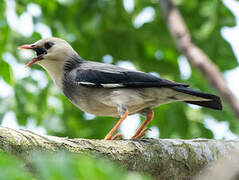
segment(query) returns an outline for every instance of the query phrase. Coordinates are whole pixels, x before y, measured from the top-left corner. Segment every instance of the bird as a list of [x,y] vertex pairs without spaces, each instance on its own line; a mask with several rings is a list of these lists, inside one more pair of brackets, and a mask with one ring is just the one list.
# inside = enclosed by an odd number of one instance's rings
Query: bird
[[154,116],[153,108],[165,104],[176,102],[183,102],[217,110],[222,110],[222,105],[220,97],[214,95],[189,88],[188,84],[179,83],[164,79],[145,72],[130,70],[115,65],[85,60],[81,58],[68,42],[60,38],[54,37],[42,39],[32,44],[23,45],[18,48],[23,49],[28,49],[35,51],[37,55],[24,67],[28,67],[36,63],[43,67],[49,74],[57,86],[66,97],[76,106],[83,111],[98,116],[107,116],[119,118],[118,122],[115,125],[104,138],[106,140],[113,140],[118,139],[122,135],[116,132],[122,122],[130,115],[138,113],[145,117],[144,121],[130,139],[135,139],[142,138],[149,129],[147,126]]

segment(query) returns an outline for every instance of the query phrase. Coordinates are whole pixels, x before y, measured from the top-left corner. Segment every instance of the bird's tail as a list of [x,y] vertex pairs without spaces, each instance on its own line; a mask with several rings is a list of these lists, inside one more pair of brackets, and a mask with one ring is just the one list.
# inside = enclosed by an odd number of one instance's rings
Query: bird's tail
[[[196,90],[193,90],[189,88],[180,86],[176,86],[171,88],[177,91],[190,95],[195,96],[200,98],[200,99],[200,100],[196,100],[196,99],[192,101],[190,100],[188,101],[184,101],[187,103],[193,104],[206,107],[209,108],[218,110],[222,110],[222,105],[221,100],[218,96],[206,93],[201,92]],[[202,101],[201,98],[203,98]],[[204,98],[206,100],[203,100]]]

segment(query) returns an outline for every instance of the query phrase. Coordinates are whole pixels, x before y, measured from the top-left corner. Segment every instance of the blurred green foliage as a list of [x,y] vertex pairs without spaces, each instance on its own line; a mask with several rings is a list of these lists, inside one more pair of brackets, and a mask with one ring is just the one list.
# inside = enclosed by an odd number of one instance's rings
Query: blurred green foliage
[[[170,79],[175,81],[184,82],[181,78],[177,59],[180,55],[176,48],[165,23],[157,0],[135,0],[135,8],[130,12],[125,11],[122,0],[53,0],[49,1],[43,0],[16,0],[16,11],[18,18],[29,11],[29,5],[35,4],[39,6],[42,12],[40,16],[33,16],[34,32],[30,37],[23,36],[18,30],[10,25],[10,19],[6,16],[7,2],[15,2],[11,0],[0,0],[0,80],[3,80],[14,89],[14,95],[7,97],[0,96],[0,124],[6,112],[13,111],[16,115],[18,123],[25,127],[29,121],[34,121],[45,128],[48,134],[62,136],[92,138],[102,138],[116,122],[117,119],[108,117],[96,117],[90,120],[85,120],[84,113],[71,104],[56,88],[49,76],[41,67],[34,65],[26,71],[22,66],[16,66],[8,60],[9,56],[20,64],[24,64],[30,60],[22,57],[17,47],[23,44],[32,43],[42,38],[36,25],[42,23],[48,26],[52,31],[52,35],[66,39],[83,58],[100,62],[107,53],[113,57],[113,64],[122,61],[130,61],[141,71],[158,73],[161,77]],[[39,153],[34,155],[34,160],[29,167],[19,159],[0,152],[0,179],[67,179],[117,179],[148,179],[136,173],[129,173],[110,162],[89,157],[60,153],[52,155]],[[194,41],[218,66],[222,73],[238,66],[230,46],[221,36],[220,31],[222,27],[235,25],[235,20],[229,10],[224,6],[220,0],[179,0],[174,1],[181,12],[192,35]],[[165,105],[155,109],[155,117],[149,126],[155,126],[159,128],[161,138],[195,138],[200,137],[213,138],[212,132],[204,126],[203,121],[207,115],[221,121],[229,122],[231,130],[235,133],[239,133],[239,125],[229,107],[224,102],[224,110],[220,112],[211,110],[205,108],[193,109],[186,104],[180,103]],[[196,69],[192,68],[192,75],[185,82],[191,84],[192,88],[196,88],[211,93],[215,92]],[[144,24],[136,29],[133,22],[146,6],[154,9],[155,13],[153,21]],[[41,85],[41,78],[32,75],[40,72],[47,77],[46,85]],[[15,68],[18,72],[29,71],[29,75],[23,78],[18,78],[18,75],[13,73]]]
[[[53,35],[67,40],[79,54],[82,58],[97,61],[102,61],[102,57],[109,53],[113,58],[113,64],[128,60],[134,64],[138,70],[159,73],[162,78],[167,78],[175,81],[184,82],[181,78],[177,59],[180,55],[176,48],[165,23],[157,0],[145,0],[135,1],[135,6],[132,12],[127,12],[123,5],[123,1],[97,0],[54,0],[50,1],[40,0],[16,0],[16,12],[19,17],[24,13],[29,11],[29,4],[37,4],[43,13],[38,17],[34,15],[33,20],[34,25],[42,23],[50,27]],[[24,78],[16,80],[11,70],[17,67],[10,67],[6,58],[6,53],[10,53],[19,63],[24,64],[30,60],[21,56],[17,47],[23,44],[35,42],[41,38],[36,25],[33,34],[29,37],[25,37],[15,29],[12,29],[6,16],[6,1],[0,0],[0,77],[14,89],[14,97],[0,98],[0,121],[7,111],[12,110],[16,115],[19,124],[25,126],[31,118],[46,129],[48,134],[62,136],[92,138],[102,138],[118,119],[106,117],[96,117],[91,120],[85,120],[84,113],[71,104],[56,88],[46,72],[40,67],[36,65],[31,66],[31,70],[19,69],[17,71],[30,71],[30,75]],[[224,6],[220,0],[177,0],[176,3],[183,16],[195,42],[218,66],[222,72],[235,68],[237,63],[230,46],[221,36],[220,31],[222,27],[235,25],[235,20],[229,10]],[[224,110],[220,112],[204,108],[194,109],[183,103],[173,103],[175,104],[164,105],[155,109],[155,117],[150,126],[158,126],[161,138],[192,138],[201,137],[212,138],[212,132],[204,126],[203,121],[206,116],[210,116],[220,121],[228,121],[233,132],[239,133],[239,125],[229,107],[224,102]],[[206,81],[202,74],[192,67],[192,75],[185,82],[191,84],[191,87],[215,94],[215,92]],[[133,23],[138,14],[146,7],[153,7],[155,14],[153,21],[144,24],[136,29]],[[38,78],[32,78],[32,74],[41,70],[48,79],[47,84],[40,88]],[[51,105],[49,98],[57,102],[56,106]]]
[[81,155],[75,155],[68,153],[64,152],[54,153],[44,153],[36,152],[30,155],[30,156],[34,157],[32,161],[28,161],[26,165],[22,160],[14,156],[11,156],[5,153],[0,152],[0,180],[33,180],[37,179],[48,180],[78,180],[76,179],[85,180],[111,180],[112,178],[116,180],[148,180],[151,178],[139,174],[135,172],[127,172],[122,168],[118,166],[114,163],[106,160],[102,160],[91,156]]

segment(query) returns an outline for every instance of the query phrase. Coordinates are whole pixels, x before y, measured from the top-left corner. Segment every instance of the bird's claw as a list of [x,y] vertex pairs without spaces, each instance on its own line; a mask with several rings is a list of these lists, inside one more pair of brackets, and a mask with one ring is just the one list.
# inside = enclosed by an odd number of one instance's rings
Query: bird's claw
[[151,129],[149,128],[147,128],[142,131],[141,132],[141,133],[134,137],[134,136],[130,139],[139,139],[143,137],[144,135],[145,137],[146,132],[151,131]]
[[115,140],[123,136],[122,135],[121,133],[117,133],[112,139],[113,140]]
[[116,135],[112,137],[113,136],[109,137],[107,136],[103,139],[108,140],[115,140],[123,136],[122,135],[121,133],[117,133]]

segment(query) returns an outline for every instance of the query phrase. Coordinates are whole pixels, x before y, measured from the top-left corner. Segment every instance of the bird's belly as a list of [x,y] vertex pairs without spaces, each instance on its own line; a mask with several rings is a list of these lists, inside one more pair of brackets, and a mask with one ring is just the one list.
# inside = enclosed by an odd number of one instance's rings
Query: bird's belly
[[91,88],[82,86],[78,91],[74,93],[74,97],[75,98],[71,99],[74,104],[84,111],[93,114],[100,116],[106,116],[119,117],[117,109],[117,104],[122,104],[126,105],[128,110],[129,114],[134,114],[139,112],[147,108],[152,108],[164,104],[171,102],[178,101],[182,101],[181,93],[180,93],[168,88],[116,88],[112,89],[98,88]]
[[141,110],[146,108],[150,106],[153,106],[150,100],[141,95],[143,94],[138,92],[134,89],[125,89],[121,88],[115,89],[106,89],[92,88],[82,87],[80,93],[74,98],[73,98],[72,102],[82,110],[89,113],[99,116],[106,116],[119,117],[117,109],[117,104],[124,104],[126,105],[130,115],[138,112]]

